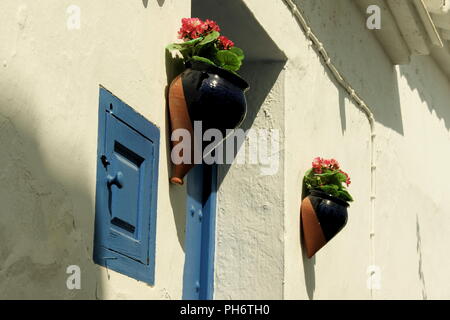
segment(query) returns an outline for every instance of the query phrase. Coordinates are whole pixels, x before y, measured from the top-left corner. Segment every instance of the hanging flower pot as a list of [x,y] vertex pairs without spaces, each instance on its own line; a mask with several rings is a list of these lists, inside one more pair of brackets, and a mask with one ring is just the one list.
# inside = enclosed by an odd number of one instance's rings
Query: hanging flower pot
[[[204,22],[198,18],[182,19],[183,25],[179,33],[180,37],[185,42],[168,45],[167,49],[173,54],[181,56],[185,61],[186,70],[174,79],[169,88],[169,110],[171,129],[171,133],[178,129],[183,129],[190,133],[189,151],[185,148],[180,152],[184,160],[174,163],[170,181],[175,184],[183,184],[183,178],[193,166],[198,158],[197,154],[202,158],[204,146],[202,142],[198,143],[195,134],[202,134],[209,129],[218,129],[225,139],[227,129],[236,129],[245,118],[247,110],[245,94],[249,87],[248,83],[237,74],[244,58],[243,51],[234,46],[233,42],[219,34],[220,29],[215,22],[208,20]],[[172,150],[180,143],[185,141],[172,141]],[[200,125],[200,132],[196,132],[194,125],[197,121]],[[215,140],[216,145],[220,142]]]
[[307,256],[309,259],[339,232],[343,229],[347,222],[348,217],[347,210],[350,201],[354,201],[351,196],[343,185],[344,182],[348,186],[351,182],[349,177],[344,171],[340,170],[338,162],[333,159],[327,160],[320,158],[315,158],[313,164],[313,168],[307,171],[304,178],[304,186],[305,190],[308,194],[303,200],[301,204],[301,222],[303,238]]

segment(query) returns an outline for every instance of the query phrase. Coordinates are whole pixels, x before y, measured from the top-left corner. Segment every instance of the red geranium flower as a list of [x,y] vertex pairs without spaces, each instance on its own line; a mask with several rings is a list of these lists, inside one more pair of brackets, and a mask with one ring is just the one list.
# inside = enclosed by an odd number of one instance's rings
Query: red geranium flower
[[339,169],[339,165],[338,161],[337,161],[334,159],[330,159],[330,164],[331,168],[337,170]]
[[345,201],[353,201],[353,199],[346,189],[346,187],[342,184],[345,183],[347,187],[352,183],[349,175],[341,169],[339,163],[334,158],[326,159],[319,157],[315,157],[312,163],[312,169],[308,170],[304,177],[304,185],[310,190],[320,190],[331,195],[339,198]]
[[347,179],[346,178],[346,182],[345,182],[348,187],[351,183],[351,181],[349,175],[345,172],[341,170],[339,170],[341,173],[345,175]]
[[[177,56],[186,61],[193,59],[202,58],[208,59],[211,64],[216,65],[232,72],[237,72],[241,66],[244,56],[241,49],[236,48],[234,42],[224,36],[220,36],[221,29],[215,21],[208,19],[204,21],[199,18],[183,18],[181,21],[181,27],[178,32],[178,38],[185,42],[183,43],[172,43],[165,48],[169,50],[173,57]],[[220,55],[225,52],[222,50],[230,50],[220,59]],[[224,56],[228,57],[225,60]]]
[[182,26],[179,32],[179,38],[186,41],[194,39],[209,33],[213,31],[220,31],[220,29],[216,22],[208,19],[205,22],[198,18],[182,18]]
[[317,157],[313,160],[312,164],[313,170],[314,168],[315,173],[320,174],[322,173],[323,159],[319,157]]
[[203,21],[198,18],[183,18],[182,21],[182,26],[179,32],[178,31],[179,37],[179,38],[185,40],[185,41],[195,39],[199,37],[208,29],[208,25],[206,25]]
[[207,19],[204,23],[207,27],[207,32],[215,31],[219,32],[220,30],[220,28],[215,21],[214,21]]
[[223,50],[228,50],[230,49],[234,46],[234,42],[229,39],[228,38],[224,36],[220,36],[219,38],[218,36],[219,43],[219,47]]

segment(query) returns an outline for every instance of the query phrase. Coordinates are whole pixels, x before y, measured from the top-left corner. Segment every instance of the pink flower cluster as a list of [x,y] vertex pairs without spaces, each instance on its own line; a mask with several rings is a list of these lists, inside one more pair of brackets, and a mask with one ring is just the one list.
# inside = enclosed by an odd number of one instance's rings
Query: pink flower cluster
[[345,182],[348,187],[351,183],[351,180],[348,174],[345,172],[341,170],[339,170],[341,173],[345,175],[347,179],[346,178],[346,182]]
[[229,39],[228,38],[224,36],[220,36],[219,38],[218,36],[219,44],[219,48],[223,50],[227,50],[231,49],[234,45],[234,42]]
[[334,159],[325,159],[318,157],[317,157],[313,160],[312,165],[313,169],[314,168],[315,173],[322,173],[322,170],[326,168],[333,170],[338,170],[339,168],[339,163]]
[[182,26],[178,33],[179,35],[179,39],[183,39],[183,40],[187,41],[198,38],[213,31],[218,31],[219,33],[220,29],[216,22],[208,19],[205,22],[198,18],[182,18]]
[[[179,39],[183,39],[185,41],[193,40],[206,35],[214,31],[220,32],[220,28],[216,22],[208,19],[205,22],[198,18],[182,18],[182,26],[178,33]],[[220,36],[217,40],[218,40],[218,45],[221,50],[229,50],[234,46],[234,42],[224,36]]]
[[334,159],[325,159],[318,157],[317,157],[313,160],[312,165],[312,167],[315,173],[318,174],[322,174],[324,169],[334,170],[338,170],[347,177],[346,182],[347,186],[350,185],[351,181],[349,175],[345,172],[341,170],[340,169],[339,163]]

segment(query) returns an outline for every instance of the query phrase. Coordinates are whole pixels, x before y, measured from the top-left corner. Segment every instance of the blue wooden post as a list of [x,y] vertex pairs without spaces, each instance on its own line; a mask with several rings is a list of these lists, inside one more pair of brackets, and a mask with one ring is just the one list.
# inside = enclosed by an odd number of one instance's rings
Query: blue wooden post
[[215,236],[216,198],[217,184],[217,166],[197,165],[189,172],[187,180],[187,187],[188,197],[186,209],[186,217],[185,262],[183,282],[183,299],[194,300],[204,300],[213,298],[214,262]]

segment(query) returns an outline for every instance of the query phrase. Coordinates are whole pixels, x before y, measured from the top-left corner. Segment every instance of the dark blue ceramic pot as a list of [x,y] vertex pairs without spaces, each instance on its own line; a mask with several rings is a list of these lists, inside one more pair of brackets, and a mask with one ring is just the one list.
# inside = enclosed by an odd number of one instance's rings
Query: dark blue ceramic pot
[[[209,129],[218,129],[222,134],[223,139],[227,134],[227,129],[236,129],[244,121],[247,111],[245,93],[249,88],[248,83],[237,75],[224,69],[219,68],[209,64],[197,61],[188,61],[186,65],[186,70],[172,81],[168,94],[171,129],[172,133],[179,129],[187,130],[191,137],[190,163],[174,163],[170,181],[175,184],[183,184],[183,178],[194,165],[194,153],[200,150],[202,155],[207,142],[198,147],[194,141],[194,121],[201,121],[202,134]],[[181,141],[172,141],[173,148]],[[222,141],[214,141],[216,147]]]
[[186,64],[187,69],[181,74],[184,93],[191,121],[202,121],[202,125],[203,131],[213,128],[220,130],[225,138],[226,129],[234,129],[238,127],[245,118],[247,111],[247,105],[245,96],[245,92],[249,89],[248,83],[237,75],[224,69],[216,67],[207,63],[196,61],[188,61]]
[[314,190],[310,193],[309,197],[313,207],[314,208],[324,234],[326,240],[329,241],[339,232],[344,228],[346,224],[348,219],[348,215],[347,208],[349,205],[348,203],[340,199],[323,192]]
[[345,227],[348,219],[348,214],[347,209],[349,205],[347,202],[321,191],[316,190],[312,190],[308,196],[302,201],[301,210],[303,237],[306,248],[307,256],[310,258],[339,232]]

